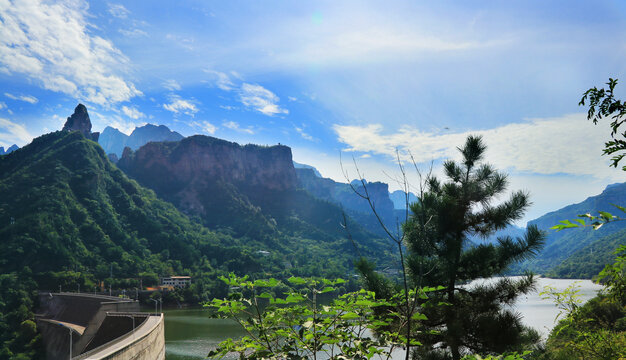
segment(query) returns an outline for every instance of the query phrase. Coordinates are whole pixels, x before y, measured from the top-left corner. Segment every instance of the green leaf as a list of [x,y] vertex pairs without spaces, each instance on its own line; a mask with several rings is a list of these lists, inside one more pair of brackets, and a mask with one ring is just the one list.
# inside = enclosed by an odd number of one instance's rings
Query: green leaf
[[304,278],[292,276],[287,280],[291,283],[295,285],[301,285],[306,284],[306,280]]
[[342,319],[349,320],[355,319],[359,318],[359,315],[357,313],[351,312],[347,312],[341,316]]
[[421,313],[416,313],[411,316],[412,321],[413,320],[426,320],[428,319],[427,316]]

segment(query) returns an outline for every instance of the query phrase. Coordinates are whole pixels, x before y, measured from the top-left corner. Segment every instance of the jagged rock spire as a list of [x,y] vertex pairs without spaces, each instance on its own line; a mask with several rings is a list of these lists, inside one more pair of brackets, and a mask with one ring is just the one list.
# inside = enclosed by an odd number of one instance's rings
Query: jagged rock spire
[[67,120],[63,128],[63,131],[79,131],[87,138],[93,140],[97,142],[99,136],[99,132],[93,133],[91,131],[92,126],[87,109],[84,104],[78,104],[73,113]]

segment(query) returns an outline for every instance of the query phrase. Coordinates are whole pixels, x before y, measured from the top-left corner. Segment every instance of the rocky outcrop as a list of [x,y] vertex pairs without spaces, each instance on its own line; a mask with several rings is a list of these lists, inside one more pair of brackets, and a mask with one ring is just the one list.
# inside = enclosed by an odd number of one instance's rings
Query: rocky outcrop
[[103,148],[107,154],[113,153],[119,157],[122,156],[123,149],[126,147],[136,150],[149,142],[178,141],[184,138],[180,133],[171,130],[167,127],[163,125],[157,125],[147,124],[140,127],[136,127],[129,136],[116,129],[107,126],[101,134],[98,142]]
[[[240,146],[239,144],[207,136],[197,135],[183,139],[179,142],[150,142],[134,152],[127,147],[117,165],[134,177],[147,184],[158,182],[166,183],[170,186],[192,184],[195,180],[206,179],[221,180],[229,183],[256,186],[273,190],[281,190],[294,189],[296,185],[296,176],[292,161],[291,148],[281,145],[267,147],[263,146],[251,145]],[[156,189],[160,186],[149,186]],[[157,175],[159,179],[152,178]]]
[[99,137],[99,133],[97,132],[92,133],[91,130],[92,126],[88,112],[86,107],[82,104],[78,104],[73,113],[67,120],[62,130],[65,131],[79,131],[87,138],[97,142]]

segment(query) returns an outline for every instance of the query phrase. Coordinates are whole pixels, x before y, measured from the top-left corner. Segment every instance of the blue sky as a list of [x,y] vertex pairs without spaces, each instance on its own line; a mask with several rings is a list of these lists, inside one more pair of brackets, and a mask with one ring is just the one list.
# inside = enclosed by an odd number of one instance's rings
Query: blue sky
[[[338,154],[349,164],[353,157],[368,180],[382,180],[396,189],[394,155],[397,148],[405,161],[409,150],[424,170],[433,161],[435,174],[444,158],[457,158],[456,149],[468,134],[483,134],[489,149],[487,160],[510,175],[511,188],[530,192],[534,205],[521,223],[601,191],[607,184],[624,181],[624,172],[607,167],[608,159],[599,156],[609,133],[607,124],[596,126],[585,120],[584,109],[577,105],[583,90],[604,84],[609,77],[622,78],[626,67],[626,6],[619,1],[465,1],[461,2],[271,1],[68,1],[0,0],[0,146],[24,145],[43,133],[59,129],[79,101],[87,105],[96,132],[109,125],[128,133],[136,126],[147,123],[163,124],[185,135],[205,134],[243,143],[272,144],[280,143],[292,146],[294,160],[316,166],[324,176],[343,181]],[[356,173],[346,165],[350,177]]]

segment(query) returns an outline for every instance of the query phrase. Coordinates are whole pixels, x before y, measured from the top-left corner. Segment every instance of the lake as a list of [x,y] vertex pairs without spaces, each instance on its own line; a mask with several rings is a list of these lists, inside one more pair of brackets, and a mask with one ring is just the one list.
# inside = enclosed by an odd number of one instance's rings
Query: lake
[[[230,320],[209,318],[207,311],[200,309],[184,309],[180,310],[165,310],[165,326],[166,356],[167,360],[191,360],[204,359],[209,351],[214,348],[216,344],[230,337],[242,336],[243,332],[235,322]],[[538,294],[547,285],[556,287],[560,292],[575,282],[579,282],[581,299],[586,301],[593,297],[602,287],[588,280],[552,279],[540,278],[538,282],[539,291],[520,298],[515,307],[523,316],[524,322],[540,331],[545,337],[554,325],[554,320],[558,313],[558,310],[551,301],[542,299]]]

